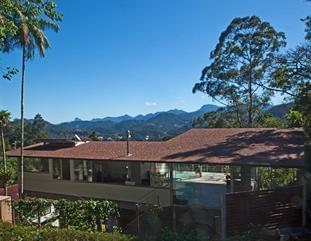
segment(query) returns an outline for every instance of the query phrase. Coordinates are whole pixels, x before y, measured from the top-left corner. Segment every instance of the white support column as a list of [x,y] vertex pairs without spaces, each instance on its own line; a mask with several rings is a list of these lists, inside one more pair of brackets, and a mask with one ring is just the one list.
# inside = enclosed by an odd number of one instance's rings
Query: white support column
[[74,166],[74,160],[70,159],[69,161],[70,169],[70,181],[73,181],[71,182],[75,181]]
[[63,160],[61,159],[59,159],[60,169],[60,179],[63,180],[63,163],[62,165]]
[[53,159],[48,159],[49,171],[50,178],[53,179]]

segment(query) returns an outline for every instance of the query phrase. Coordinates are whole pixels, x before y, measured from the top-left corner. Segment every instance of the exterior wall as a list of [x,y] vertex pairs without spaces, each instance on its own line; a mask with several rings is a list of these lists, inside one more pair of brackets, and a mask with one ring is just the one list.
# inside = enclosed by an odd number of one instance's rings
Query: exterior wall
[[12,212],[11,201],[11,197],[7,196],[0,196],[0,220],[4,221],[2,222],[12,223]]
[[78,197],[95,198],[105,199],[117,201],[137,203],[157,204],[159,202],[163,206],[170,206],[170,189],[164,188],[143,187],[100,183],[86,183],[52,179],[49,173],[35,173],[25,172],[24,177],[24,187],[25,191],[41,192],[54,194],[74,196]]

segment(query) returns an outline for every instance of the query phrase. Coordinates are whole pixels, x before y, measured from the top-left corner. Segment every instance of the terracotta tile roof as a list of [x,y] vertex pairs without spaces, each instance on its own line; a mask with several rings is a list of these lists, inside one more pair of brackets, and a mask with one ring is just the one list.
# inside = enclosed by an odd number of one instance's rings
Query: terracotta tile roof
[[[192,163],[226,164],[224,165],[249,165],[264,166],[287,167],[304,167],[304,137],[302,129],[283,129],[261,128],[224,128],[216,129],[192,129],[167,141],[160,142],[144,141],[130,141],[130,157],[126,153],[126,142],[122,141],[108,141],[96,142],[92,141],[73,147],[57,147],[41,143],[26,147],[24,152],[26,157],[35,157],[94,160],[113,160],[155,162]],[[7,152],[8,156],[19,157],[19,149]]]

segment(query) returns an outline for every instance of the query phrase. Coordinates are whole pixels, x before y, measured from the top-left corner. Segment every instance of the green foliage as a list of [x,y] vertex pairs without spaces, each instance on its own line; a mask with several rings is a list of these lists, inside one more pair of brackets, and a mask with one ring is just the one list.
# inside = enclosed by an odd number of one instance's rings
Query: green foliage
[[295,181],[296,176],[297,172],[297,169],[293,168],[278,168],[262,167],[258,167],[258,172],[257,174],[260,178],[258,185],[259,189],[270,189],[282,186],[286,186],[294,183]]
[[286,122],[287,126],[291,128],[296,127],[302,127],[304,124],[304,118],[302,114],[299,111],[291,110],[290,111],[285,117]]
[[37,139],[46,138],[47,136],[47,134],[45,130],[45,122],[41,115],[39,114],[37,114],[34,119],[30,126],[31,130],[30,132],[31,134],[32,135],[28,137],[30,138],[32,142],[36,140]]
[[4,47],[3,51],[8,51],[12,50],[17,46],[22,47],[25,52],[26,60],[34,57],[35,48],[37,48],[40,54],[40,56],[44,57],[46,49],[50,47],[50,44],[45,33],[46,30],[50,29],[58,33],[59,27],[56,22],[62,21],[62,15],[57,10],[57,6],[53,0],[42,0],[34,1],[27,0],[23,1],[15,1],[12,7],[7,11],[6,16],[7,21],[11,21],[16,28],[15,32],[7,35],[4,39]]
[[199,237],[198,235],[194,229],[187,229],[179,230],[178,232],[172,231],[172,230],[168,228],[165,228],[160,231],[157,241],[200,241]]
[[162,223],[160,218],[160,214],[162,210],[160,206],[156,205],[150,205],[144,208],[146,208],[146,209],[144,213],[140,219],[140,228],[141,232],[140,233],[140,237],[145,241],[155,241],[158,236],[160,231],[162,227]]
[[2,77],[4,78],[2,79],[10,80],[18,73],[18,69],[9,67],[7,67],[4,71]]
[[98,137],[97,133],[94,131],[93,130],[89,136],[89,138],[90,138],[94,141],[98,141],[99,140]]
[[[297,46],[296,48],[288,51],[284,54],[278,57],[272,72],[271,75],[272,79],[271,86],[286,94],[295,100],[296,108],[303,116],[303,124],[305,132],[305,161],[307,170],[311,172],[311,100],[311,34],[311,15],[304,19],[306,35],[306,42]],[[295,125],[298,123],[289,123]]]
[[[271,78],[270,87],[277,89],[281,92],[291,96],[294,100],[298,101],[300,96],[309,86],[311,78],[311,41],[303,44],[299,45],[294,49],[289,50],[285,53],[278,56],[271,72]],[[301,102],[303,106],[309,104]]]
[[[213,112],[206,113],[201,117],[196,118],[193,122],[193,127],[208,128],[239,128],[241,123],[238,121],[238,117],[235,108],[219,108],[217,111]],[[273,109],[270,113],[270,109],[259,115],[255,118],[253,123],[253,127],[266,128],[283,128],[284,126],[282,116],[279,118],[274,115],[280,114],[284,116],[284,114],[287,109],[282,109],[280,106],[280,109],[277,113],[273,113]],[[242,126],[244,126],[248,123],[242,121]],[[244,114],[242,115],[244,120],[247,119]]]
[[12,171],[10,169],[6,171],[2,170],[0,170],[0,187],[3,188],[12,180],[14,176],[12,175],[14,175]]
[[[52,202],[45,199],[38,198],[40,199],[22,199],[13,202],[13,206],[16,214],[17,214],[17,222],[24,225],[28,225],[31,224],[31,223],[30,219],[34,219],[39,220],[42,216],[46,214],[50,207],[52,203]],[[40,225],[40,222],[37,223]]]
[[263,114],[263,115],[259,117],[258,126],[258,127],[265,128],[283,128],[284,126],[282,122],[277,118],[271,114]]
[[121,234],[117,232],[109,233],[89,232],[81,231],[66,229],[57,229],[44,227],[44,228],[27,227],[15,225],[7,224],[0,222],[0,240],[11,241],[40,241],[44,240],[49,241],[107,241],[139,241],[136,237],[128,235]]
[[305,30],[306,34],[305,39],[309,41],[311,41],[311,15],[310,15],[305,18],[301,20],[305,23]]
[[[36,139],[45,138],[49,135],[47,135],[46,127],[46,123],[40,114],[37,114],[33,120],[26,121],[25,126],[25,142],[24,140],[25,145],[30,145],[34,143]],[[5,135],[8,141],[9,146],[10,148],[19,147],[20,145],[20,131],[21,133],[20,124],[20,119],[16,119],[9,123],[5,129]]]
[[[278,57],[270,77],[274,80],[271,83],[271,87],[278,88],[281,92],[286,94],[295,100],[295,109],[301,113],[302,117],[298,113],[290,113],[289,120],[289,126],[299,126],[303,123],[306,139],[305,137],[306,146],[311,146],[311,40],[310,36],[311,18],[310,16],[304,19],[306,26],[306,42],[297,46],[296,48],[289,50],[284,54]],[[311,161],[307,159],[307,163]]]
[[115,218],[119,216],[118,208],[116,204],[112,202],[108,201],[96,200],[85,200],[69,201],[62,199],[61,200],[57,200],[53,203],[55,207],[57,212],[59,213],[60,221],[62,227],[69,227],[74,229],[83,230],[88,230],[92,231],[96,230],[98,225],[100,221],[103,221],[110,218]]
[[[15,158],[7,158],[7,173],[8,171],[11,175],[11,177],[9,181],[8,180],[8,184],[13,184],[17,182],[17,176],[18,172],[17,167],[17,162]],[[2,158],[0,158],[0,163],[2,162]]]
[[264,106],[267,105],[273,93],[271,89],[267,88],[268,84],[267,78],[269,69],[275,59],[275,57],[279,50],[286,45],[284,33],[278,32],[267,22],[262,21],[258,16],[252,16],[251,17],[235,18],[221,35],[215,49],[211,53],[210,58],[213,63],[203,69],[200,81],[193,87],[193,92],[200,91],[205,93],[227,106],[234,107],[237,114],[237,119],[242,127],[243,115],[240,114],[247,111],[247,126],[252,127],[254,116],[261,111]]
[[261,226],[259,226],[251,225],[249,229],[249,230],[242,234],[241,235],[226,239],[226,241],[271,241],[276,240],[275,237],[269,237],[265,235],[264,234],[264,228]]
[[119,212],[118,207],[115,203],[109,201],[99,200],[79,200],[73,201],[62,199],[56,200],[38,199],[22,199],[14,202],[13,205],[18,218],[18,222],[24,225],[31,224],[30,219],[40,220],[41,217],[46,214],[47,210],[53,205],[56,211],[56,215],[60,222],[60,226],[72,229],[93,231],[100,230],[100,223],[106,220],[111,219],[115,219],[119,216]]
[[4,46],[4,41],[7,36],[13,36],[15,35],[17,31],[17,27],[14,23],[9,17],[8,19],[8,15],[10,15],[14,9],[14,4],[12,0],[1,0],[0,3],[0,50],[2,50]]
[[199,117],[195,119],[193,123],[193,127],[215,128],[234,128],[239,127],[241,126],[235,111],[233,110],[227,110],[223,108],[220,108],[220,109],[214,112],[205,113],[202,117]]

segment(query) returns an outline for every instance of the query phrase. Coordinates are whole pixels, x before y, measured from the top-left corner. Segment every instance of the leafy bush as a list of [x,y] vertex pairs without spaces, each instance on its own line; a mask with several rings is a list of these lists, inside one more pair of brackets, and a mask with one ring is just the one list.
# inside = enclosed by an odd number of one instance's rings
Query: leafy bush
[[13,207],[15,210],[16,215],[17,213],[17,222],[24,225],[30,224],[30,219],[35,219],[35,217],[38,221],[38,225],[40,225],[40,218],[48,212],[48,210],[51,206],[52,202],[46,199],[42,199],[40,198],[38,199],[19,199],[18,201],[14,201],[13,203]]
[[37,220],[37,225],[40,226],[40,219],[49,212],[51,205],[53,205],[55,209],[55,218],[59,219],[60,227],[64,227],[72,229],[92,231],[101,230],[101,223],[108,221],[113,222],[119,215],[118,205],[110,201],[100,200],[80,200],[72,201],[63,199],[57,200],[50,200],[38,198],[33,199],[22,199],[13,202],[13,205],[17,219],[17,223],[25,225],[33,224],[31,220]]
[[257,225],[250,225],[248,231],[247,231],[240,235],[226,239],[226,241],[274,241],[279,240],[279,236],[274,234],[272,234],[266,230],[263,226]]
[[100,223],[106,220],[110,219],[114,219],[119,217],[119,212],[117,204],[110,201],[100,200],[84,200],[70,201],[63,199],[55,200],[53,203],[54,206],[59,215],[61,227],[68,227],[80,230],[86,230],[93,231],[100,228]]
[[195,230],[185,229],[186,230],[181,230],[177,232],[173,231],[172,230],[168,228],[165,228],[161,230],[161,231],[158,238],[158,241],[200,241],[200,240]]
[[137,237],[121,234],[117,232],[109,233],[89,232],[66,229],[41,228],[29,227],[7,224],[0,222],[0,241],[43,241],[41,240],[50,241],[111,241],[137,241]]

